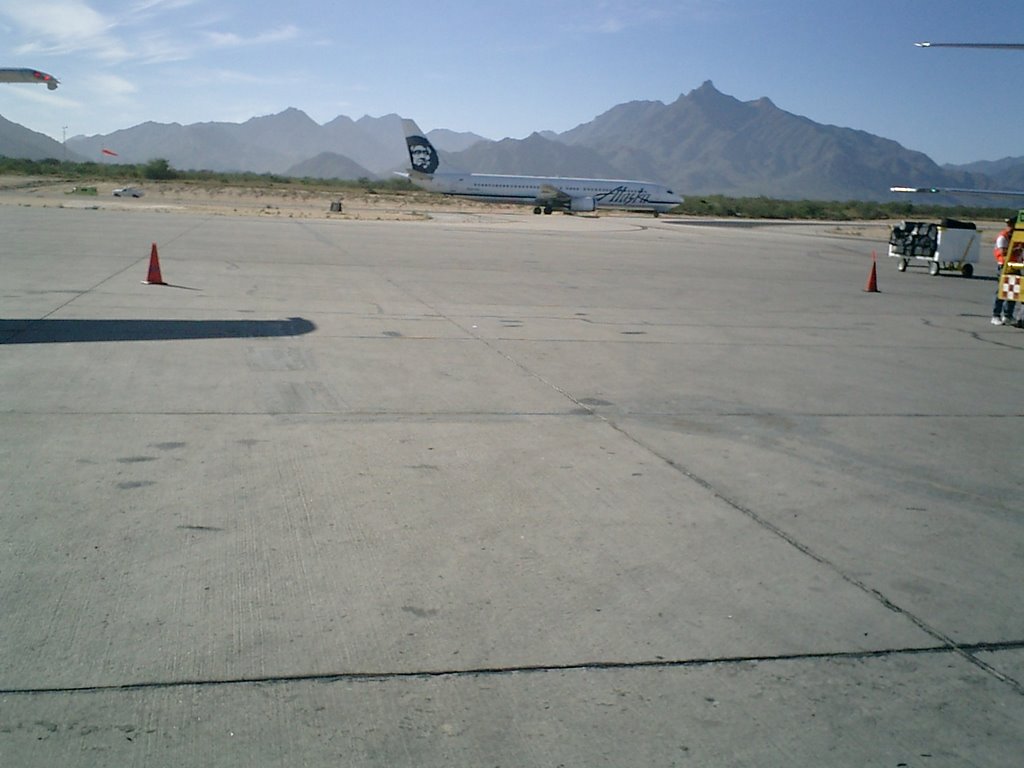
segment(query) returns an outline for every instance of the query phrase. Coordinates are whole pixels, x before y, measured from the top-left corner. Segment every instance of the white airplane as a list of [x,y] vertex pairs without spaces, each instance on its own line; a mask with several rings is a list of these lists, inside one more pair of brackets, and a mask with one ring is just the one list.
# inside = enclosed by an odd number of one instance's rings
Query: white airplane
[[444,194],[489,202],[522,203],[533,205],[535,214],[549,214],[558,209],[570,212],[593,212],[599,207],[652,212],[656,215],[670,210],[683,202],[683,198],[664,185],[643,181],[479,174],[438,170],[440,162],[439,154],[414,121],[405,119],[403,124],[411,165],[409,174],[402,174],[419,187]]
[[50,74],[37,70],[25,68],[0,68],[0,82],[15,83],[38,83],[45,84],[50,90],[54,90],[58,87],[59,81],[57,78]]

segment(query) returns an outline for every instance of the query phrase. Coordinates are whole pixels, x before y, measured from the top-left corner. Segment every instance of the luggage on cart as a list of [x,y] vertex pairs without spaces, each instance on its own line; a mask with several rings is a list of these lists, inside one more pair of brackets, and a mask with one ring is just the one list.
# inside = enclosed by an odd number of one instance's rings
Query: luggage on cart
[[889,256],[899,259],[897,266],[899,271],[904,271],[913,260],[927,261],[930,274],[937,275],[940,270],[958,271],[966,277],[973,275],[973,265],[978,263],[980,251],[980,233],[973,222],[964,222],[947,218],[938,223],[904,221],[892,227],[889,240]]

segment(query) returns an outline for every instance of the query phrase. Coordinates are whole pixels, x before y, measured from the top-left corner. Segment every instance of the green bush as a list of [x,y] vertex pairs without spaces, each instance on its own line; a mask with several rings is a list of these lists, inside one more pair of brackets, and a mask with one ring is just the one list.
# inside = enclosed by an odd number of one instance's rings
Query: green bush
[[953,218],[967,220],[979,219],[986,220],[1002,219],[1012,212],[1002,208],[959,206],[948,206],[915,203],[908,201],[879,202],[873,201],[847,201],[779,200],[764,197],[750,198],[736,198],[717,195],[687,198],[675,211],[687,215],[757,219],[816,220],[839,221],[868,220]]
[[162,158],[158,158],[149,161],[142,169],[142,176],[147,179],[154,180],[168,180],[178,178],[177,172],[172,169],[168,161]]

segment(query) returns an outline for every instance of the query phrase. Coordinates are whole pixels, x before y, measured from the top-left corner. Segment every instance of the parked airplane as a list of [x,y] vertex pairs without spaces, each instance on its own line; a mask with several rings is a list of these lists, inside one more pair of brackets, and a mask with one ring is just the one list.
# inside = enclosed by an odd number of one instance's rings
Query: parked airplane
[[55,77],[47,73],[37,70],[25,68],[0,68],[0,82],[15,83],[39,83],[44,84],[51,90],[58,88],[59,80]]
[[422,188],[445,194],[489,202],[523,203],[533,205],[535,214],[548,214],[557,209],[572,212],[591,212],[600,207],[645,211],[653,211],[655,215],[670,210],[683,202],[683,198],[664,185],[644,181],[501,175],[438,171],[440,159],[437,151],[413,120],[402,120],[411,164],[411,172],[403,175]]

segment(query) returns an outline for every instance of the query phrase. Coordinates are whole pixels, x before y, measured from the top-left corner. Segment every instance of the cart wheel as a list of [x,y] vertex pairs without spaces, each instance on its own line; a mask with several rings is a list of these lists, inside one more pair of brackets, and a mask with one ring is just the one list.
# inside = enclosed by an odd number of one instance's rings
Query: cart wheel
[[939,271],[939,265],[937,261],[932,261],[929,265],[929,274],[933,276],[938,275]]
[[907,263],[906,259],[900,258],[897,263],[897,267],[898,271],[902,272],[906,271],[907,267]]
[[972,277],[973,273],[973,266],[969,263],[963,265],[961,271],[963,277],[968,278]]

